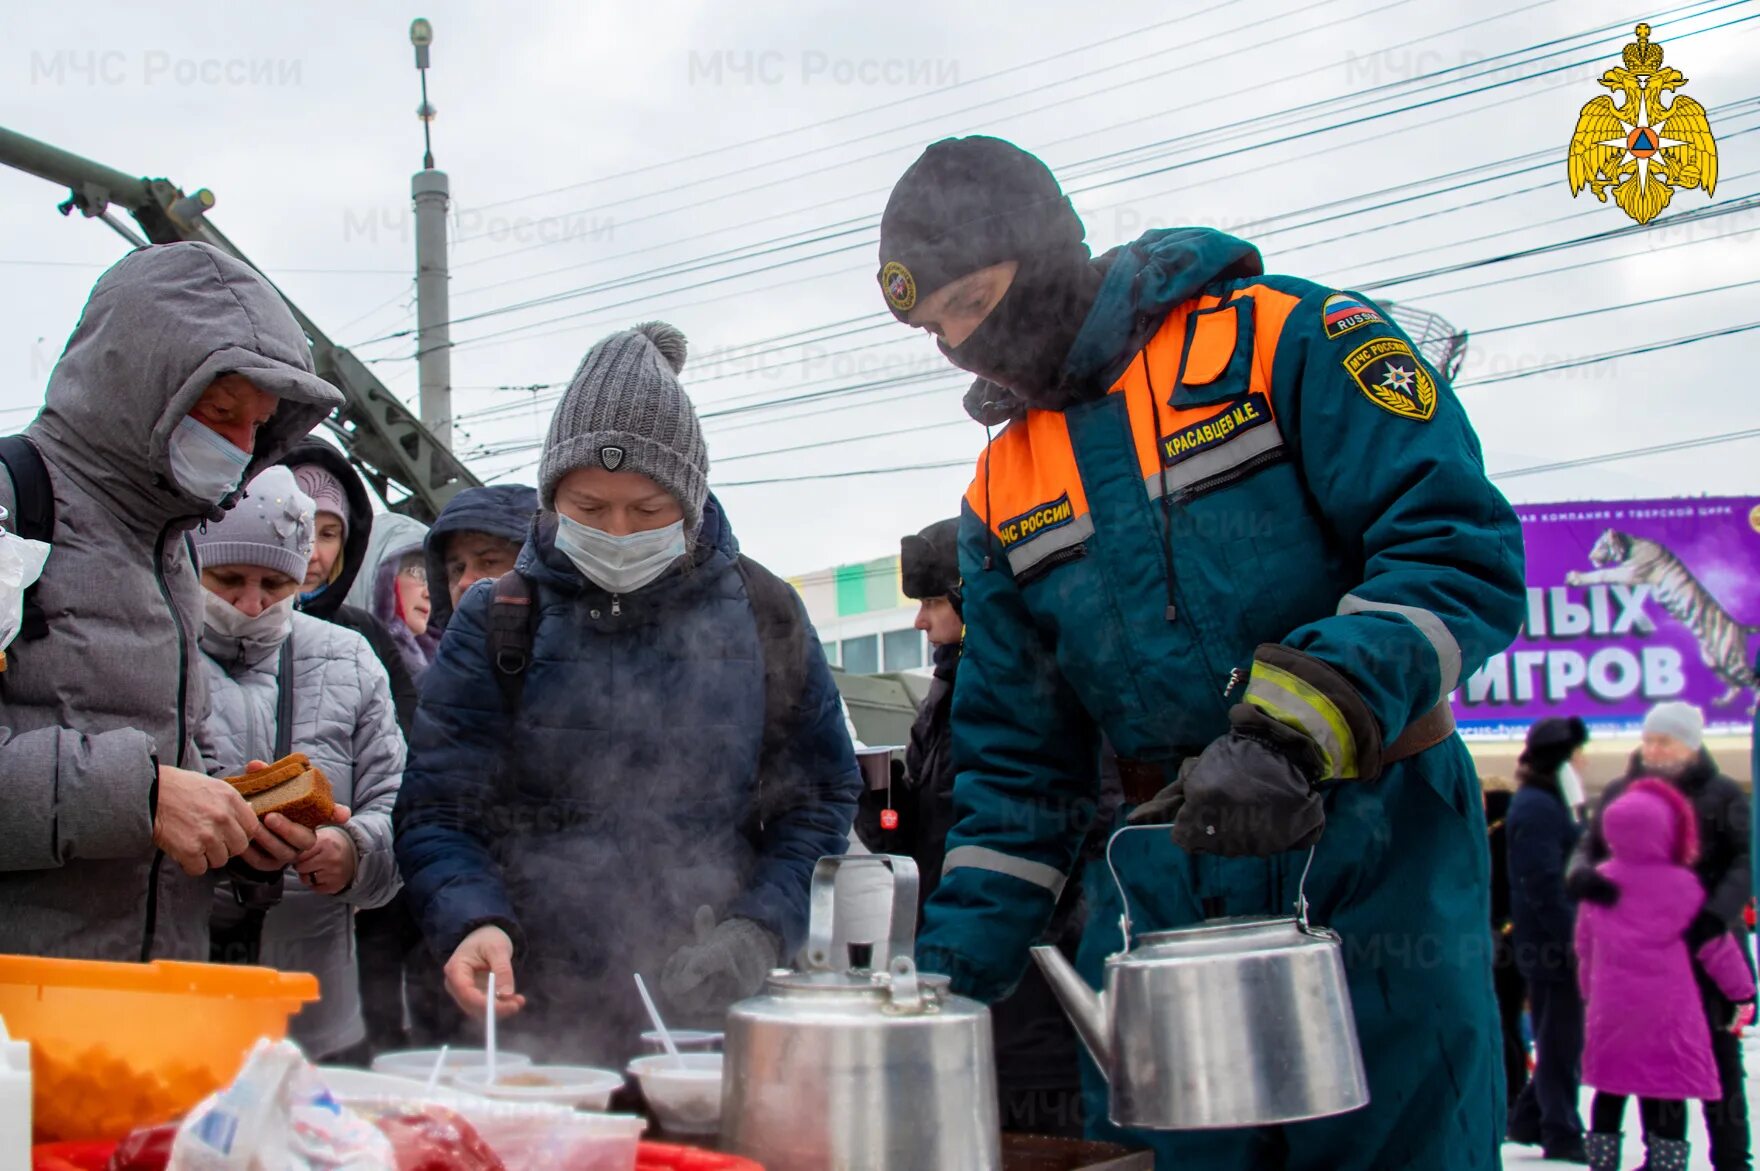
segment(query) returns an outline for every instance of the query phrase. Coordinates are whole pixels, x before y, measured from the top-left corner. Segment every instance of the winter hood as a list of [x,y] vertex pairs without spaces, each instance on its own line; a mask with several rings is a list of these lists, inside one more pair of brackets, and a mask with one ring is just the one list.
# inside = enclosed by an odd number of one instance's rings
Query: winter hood
[[[1169,311],[1196,296],[1216,281],[1255,276],[1264,272],[1261,256],[1253,245],[1215,229],[1188,227],[1155,230],[1092,261],[1104,274],[1102,285],[1082,328],[1065,359],[1063,381],[1103,391],[1112,384],[1163,323]],[[966,395],[967,412],[979,422],[994,426],[1024,415],[1025,407],[1009,390],[980,378]]]
[[348,525],[340,570],[336,579],[309,599],[296,604],[299,611],[329,622],[343,605],[366,560],[369,542],[374,528],[374,516],[371,500],[364,482],[344,454],[327,443],[308,439],[294,447],[280,462],[291,468],[315,464],[331,474],[342,485],[347,497]]
[[511,541],[517,547],[523,545],[532,528],[532,521],[539,508],[538,495],[534,488],[522,485],[495,485],[461,490],[447,503],[428,533],[425,548],[432,611],[430,621],[432,630],[443,631],[452,614],[446,571],[447,537],[460,532],[480,532]]
[[308,341],[279,293],[262,275],[219,249],[203,243],[183,242],[136,249],[100,276],[48,384],[43,410],[26,432],[53,456],[58,472],[76,479],[136,530],[149,534],[181,521],[184,529],[222,515],[240,496],[237,490],[218,506],[191,495],[174,483],[168,452],[169,437],[217,377],[235,372],[281,400],[272,418],[258,431],[253,456],[241,479],[241,487],[273,463],[343,401],[340,391],[316,375]]
[[419,546],[425,538],[429,526],[418,520],[398,513],[380,513],[374,516],[366,550],[361,560],[360,569],[346,595],[347,604],[371,612],[375,610],[377,571],[389,557],[393,562],[413,546]]
[[1690,866],[1697,860],[1699,847],[1696,814],[1689,800],[1670,783],[1656,778],[1644,778],[1633,782],[1602,814],[1602,830],[1612,858],[1624,863]]

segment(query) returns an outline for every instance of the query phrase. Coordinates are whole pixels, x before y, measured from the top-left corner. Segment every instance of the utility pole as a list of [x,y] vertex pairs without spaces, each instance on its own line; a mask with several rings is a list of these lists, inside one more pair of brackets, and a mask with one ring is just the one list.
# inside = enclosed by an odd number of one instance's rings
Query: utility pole
[[435,168],[431,144],[431,125],[437,112],[427,97],[426,76],[433,33],[429,20],[418,18],[410,25],[410,39],[415,48],[416,64],[421,80],[422,101],[417,113],[424,126],[424,168],[412,177],[416,235],[417,330],[416,345],[420,384],[420,413],[423,425],[443,448],[452,450],[451,358],[447,221],[449,202],[449,176]]

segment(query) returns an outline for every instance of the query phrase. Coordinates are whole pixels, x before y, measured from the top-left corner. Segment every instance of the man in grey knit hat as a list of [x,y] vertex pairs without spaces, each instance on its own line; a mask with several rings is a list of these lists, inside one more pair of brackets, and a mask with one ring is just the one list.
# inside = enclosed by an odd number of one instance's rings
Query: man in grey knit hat
[[[844,852],[859,785],[836,687],[799,597],[782,581],[742,555],[727,516],[707,488],[708,454],[695,412],[680,381],[686,341],[672,325],[648,323],[604,338],[585,356],[554,414],[537,480],[542,511],[511,573],[463,593],[427,676],[397,816],[397,850],[409,900],[435,955],[446,956],[447,989],[469,1014],[515,1016],[502,1035],[526,1053],[574,1062],[617,1065],[637,1053],[646,1018],[628,973],[643,972],[679,1024],[714,1028],[731,1002],[758,991],[769,969],[791,957],[805,939],[810,879],[817,858]],[[496,1004],[485,996],[489,973],[496,974]]]

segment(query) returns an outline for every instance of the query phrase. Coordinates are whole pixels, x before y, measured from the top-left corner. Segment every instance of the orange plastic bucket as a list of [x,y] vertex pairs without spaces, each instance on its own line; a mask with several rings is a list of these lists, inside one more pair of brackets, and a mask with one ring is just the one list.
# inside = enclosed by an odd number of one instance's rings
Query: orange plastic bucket
[[289,1017],[319,994],[314,975],[245,967],[169,962],[130,964],[0,955],[0,1016],[11,1035],[32,1044],[34,1135],[37,1142],[119,1139],[138,1127],[172,1120],[233,1079],[258,1038],[284,1038]]

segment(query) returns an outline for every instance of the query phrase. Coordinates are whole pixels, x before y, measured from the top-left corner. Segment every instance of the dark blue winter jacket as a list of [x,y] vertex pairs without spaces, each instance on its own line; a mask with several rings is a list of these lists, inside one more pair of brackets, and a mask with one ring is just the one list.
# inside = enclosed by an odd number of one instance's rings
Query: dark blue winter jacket
[[459,532],[482,532],[523,546],[530,531],[539,503],[536,489],[522,485],[492,485],[461,490],[447,503],[427,533],[425,548],[431,607],[429,628],[443,633],[452,613],[446,568],[447,538]]
[[690,940],[693,912],[708,904],[717,916],[753,919],[781,938],[786,958],[805,940],[810,872],[819,856],[843,853],[860,784],[835,684],[798,598],[806,681],[792,710],[768,714],[783,724],[772,759],[760,755],[767,713],[760,633],[737,560],[737,543],[713,497],[689,562],[640,591],[615,599],[586,581],[554,545],[555,517],[542,518],[520,555],[517,568],[534,583],[537,624],[519,712],[508,716],[485,649],[494,583],[474,584],[450,621],[437,659],[424,679],[408,767],[396,812],[397,855],[410,901],[432,950],[443,959],[477,926],[499,924],[514,937],[516,978],[529,1009],[509,1022],[510,1039],[542,1053],[600,1062],[628,1057],[642,1017],[630,973],[641,970],[653,984],[671,952]]
[[1555,782],[1536,781],[1524,782],[1511,801],[1505,824],[1512,921],[1512,942],[1518,967],[1527,981],[1573,979],[1575,909],[1565,890],[1565,873],[1580,831]]

